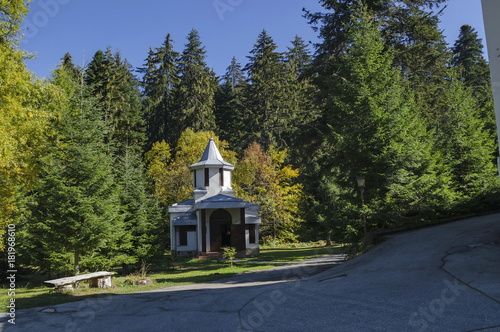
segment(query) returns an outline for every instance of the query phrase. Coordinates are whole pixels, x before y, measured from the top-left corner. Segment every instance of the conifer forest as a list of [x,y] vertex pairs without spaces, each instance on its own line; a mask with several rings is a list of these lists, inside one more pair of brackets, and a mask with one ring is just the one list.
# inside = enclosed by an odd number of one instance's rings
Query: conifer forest
[[[191,197],[192,179],[188,166],[198,161],[209,139],[213,137],[225,160],[235,165],[233,187],[237,196],[261,205],[261,241],[269,243],[324,240],[328,242],[361,243],[370,232],[499,209],[498,151],[489,66],[483,55],[483,45],[473,27],[464,24],[454,45],[448,45],[438,27],[439,15],[447,0],[321,0],[323,12],[302,12],[305,18],[320,37],[320,43],[311,45],[298,36],[289,43],[285,52],[279,52],[272,36],[262,29],[245,60],[233,58],[223,76],[217,76],[206,61],[206,51],[199,32],[193,29],[187,36],[172,36],[166,31],[163,43],[144,50],[144,62],[138,69],[131,66],[124,55],[110,47],[96,52],[86,66],[76,66],[70,53],[61,54],[61,60],[49,79],[39,79],[26,68],[26,55],[19,46],[20,25],[28,10],[24,0],[1,1],[0,14],[0,231],[4,239],[8,224],[16,224],[17,242],[16,253],[19,264],[42,272],[57,273],[104,270],[116,266],[134,266],[164,254],[169,248],[169,205]],[[365,178],[362,205],[357,180],[359,175]]]

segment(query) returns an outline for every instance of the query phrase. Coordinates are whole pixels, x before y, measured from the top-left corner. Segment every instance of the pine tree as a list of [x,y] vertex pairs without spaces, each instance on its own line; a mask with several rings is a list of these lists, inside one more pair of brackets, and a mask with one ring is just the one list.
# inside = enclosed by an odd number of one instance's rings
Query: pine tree
[[122,60],[121,56],[117,51],[114,55],[109,47],[105,52],[97,51],[89,65],[86,74],[86,83],[90,88],[91,95],[97,97],[101,108],[104,113],[104,120],[109,123],[110,127],[107,140],[116,146],[120,155],[125,148],[135,147],[141,150],[145,141],[145,122],[142,115],[139,83],[135,76],[132,74],[130,65],[126,60]]
[[318,109],[313,102],[313,97],[316,93],[315,87],[313,86],[310,74],[312,58],[306,45],[302,38],[296,36],[288,50],[284,55],[285,57],[286,97],[290,116],[290,124],[284,135],[286,145],[292,147],[295,152],[292,159],[298,159],[304,142],[308,140],[309,132],[312,123],[316,120],[319,115]]
[[178,68],[179,54],[173,48],[174,41],[168,33],[162,46],[154,50],[150,49],[146,62],[145,67],[140,69],[143,74],[142,86],[143,88],[143,106],[147,121],[147,126],[148,140],[149,144],[148,149],[156,142],[163,140],[169,141],[172,145],[172,131],[176,125],[174,122],[174,102],[173,89],[178,83]]
[[451,63],[453,67],[457,67],[461,73],[461,78],[465,85],[471,89],[475,98],[477,99],[477,106],[480,110],[479,115],[484,119],[487,130],[495,133],[496,126],[489,68],[487,63],[483,56],[483,47],[482,42],[474,28],[469,25],[463,25],[460,29],[460,33],[458,38],[452,48],[453,57]]
[[259,35],[254,47],[250,52],[252,56],[248,56],[249,61],[245,68],[249,83],[246,88],[245,95],[246,108],[241,116],[248,129],[248,136],[245,140],[248,142],[256,141],[266,147],[271,145],[286,146],[285,134],[292,124],[292,116],[289,108],[286,102],[287,99],[285,86],[286,82],[285,66],[282,54],[276,51],[277,46],[272,38],[268,34],[264,29]]
[[216,103],[215,113],[217,128],[219,129],[221,138],[230,142],[233,147],[236,147],[242,151],[246,144],[238,139],[244,136],[245,125],[242,119],[242,115],[244,107],[243,94],[246,83],[244,73],[239,62],[233,57],[229,66],[219,85],[215,98],[215,105]]
[[469,198],[487,192],[497,185],[497,171],[493,161],[496,150],[495,140],[492,132],[484,130],[485,121],[480,115],[481,110],[477,108],[477,102],[468,86],[458,79],[458,76],[452,68],[449,73],[450,81],[448,87],[443,90],[443,104],[438,106],[440,110],[439,116],[434,119],[434,124],[437,145],[445,159],[446,164],[451,171],[454,186],[462,197]]
[[76,274],[85,269],[109,268],[115,261],[116,257],[103,255],[102,251],[111,251],[123,237],[127,236],[123,227],[123,220],[120,214],[119,189],[116,185],[112,169],[113,160],[104,142],[106,128],[100,114],[86,103],[84,107],[77,112],[65,111],[58,124],[59,136],[47,156],[40,159],[41,171],[37,180],[31,205],[31,215],[34,221],[27,226],[36,252],[32,253],[39,266],[46,270],[54,272],[65,272],[71,270]]
[[362,213],[371,216],[370,223],[376,223],[380,226],[401,221],[410,216],[440,208],[449,200],[446,190],[446,178],[438,175],[440,165],[435,159],[431,137],[427,132],[412,96],[399,72],[393,68],[392,54],[386,50],[384,42],[370,12],[362,6],[358,6],[350,21],[350,27],[345,37],[350,48],[324,64],[325,68],[336,68],[335,73],[319,77],[323,82],[322,93],[331,97],[325,101],[323,113],[318,126],[323,133],[322,147],[314,158],[319,178],[316,184],[324,192],[318,192],[316,207],[326,206],[335,210],[335,217],[319,212],[321,218],[346,224],[330,224],[330,228],[337,228],[337,233],[347,237],[360,235],[359,199],[356,195],[356,176],[362,174],[367,178],[366,205]]
[[217,81],[214,72],[207,65],[205,61],[206,53],[205,48],[201,43],[199,35],[197,31],[193,29],[188,35],[184,50],[181,55],[178,67],[179,77],[179,81],[175,88],[175,112],[174,116],[175,126],[171,128],[171,138],[167,141],[172,142],[178,141],[177,140],[185,129],[190,128],[196,131],[211,130],[215,129],[215,117],[214,113],[215,105],[215,94],[217,87]]
[[[410,0],[401,2],[396,0],[321,0],[322,5],[328,10],[334,12],[320,13],[305,13],[311,23],[318,29],[323,40],[318,46],[314,66],[319,75],[335,73],[336,68],[329,66],[331,59],[345,52],[350,46],[347,36],[351,27],[350,21],[351,15],[355,14],[361,4],[367,7],[371,14],[379,23],[382,37],[385,42],[385,48],[394,51],[393,65],[409,82],[412,90],[416,92],[415,96],[416,100],[420,105],[421,111],[427,118],[430,126],[435,115],[434,106],[440,102],[440,90],[446,78],[446,68],[449,61],[449,54],[445,40],[438,26],[441,11],[433,12],[434,8],[438,8],[447,0]],[[315,84],[321,88],[323,83],[320,78]],[[326,100],[329,96],[321,96]]]
[[153,197],[151,182],[147,179],[145,165],[141,155],[135,149],[128,149],[125,154],[119,157],[115,165],[117,177],[117,182],[120,186],[120,198],[121,214],[124,219],[124,227],[128,236],[121,239],[119,248],[115,249],[114,253],[120,260],[116,259],[117,263],[126,264],[135,264],[139,263],[143,264],[155,256],[162,253],[166,249],[168,224],[166,224],[165,212],[161,208],[157,199]]

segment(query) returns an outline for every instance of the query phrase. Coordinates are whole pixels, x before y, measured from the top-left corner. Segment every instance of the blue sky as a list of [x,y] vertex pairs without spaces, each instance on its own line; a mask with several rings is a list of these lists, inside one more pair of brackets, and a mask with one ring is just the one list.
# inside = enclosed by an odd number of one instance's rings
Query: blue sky
[[[318,42],[317,35],[303,17],[301,9],[304,7],[312,11],[322,11],[321,7],[316,0],[141,0],[40,0],[35,0],[31,5],[31,11],[24,22],[25,38],[21,43],[21,48],[34,54],[36,59],[28,60],[28,67],[39,77],[48,77],[65,53],[70,51],[76,64],[81,65],[89,62],[96,51],[111,46],[114,51],[118,51],[135,67],[141,67],[150,47],[160,47],[167,33],[171,33],[177,52],[183,50],[187,34],[193,28],[198,30],[207,52],[207,63],[218,75],[222,75],[234,55],[244,65],[259,33],[265,28],[283,52],[294,37],[297,34],[307,41]],[[442,22],[440,26],[450,44],[455,43],[461,24],[469,24],[475,28],[484,42],[484,31],[480,0],[449,0],[448,6],[441,18]]]

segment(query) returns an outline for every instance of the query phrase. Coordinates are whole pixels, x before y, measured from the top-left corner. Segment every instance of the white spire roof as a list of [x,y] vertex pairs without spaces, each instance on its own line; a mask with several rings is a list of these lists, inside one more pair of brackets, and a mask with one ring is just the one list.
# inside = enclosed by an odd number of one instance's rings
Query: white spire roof
[[213,138],[210,138],[209,141],[201,158],[198,162],[190,166],[191,169],[201,168],[208,167],[222,167],[231,169],[234,169],[234,165],[231,164],[223,160],[223,158],[214,142]]

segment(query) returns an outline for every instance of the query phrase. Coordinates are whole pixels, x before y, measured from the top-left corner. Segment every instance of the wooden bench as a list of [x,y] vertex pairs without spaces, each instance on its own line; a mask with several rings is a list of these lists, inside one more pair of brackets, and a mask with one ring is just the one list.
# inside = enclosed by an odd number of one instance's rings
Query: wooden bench
[[46,281],[45,283],[53,285],[58,291],[65,292],[71,290],[75,287],[78,287],[78,284],[80,281],[89,280],[90,287],[97,287],[106,289],[112,286],[111,280],[111,276],[115,274],[115,272],[100,271],[92,273],[77,275],[78,276],[67,277]]

